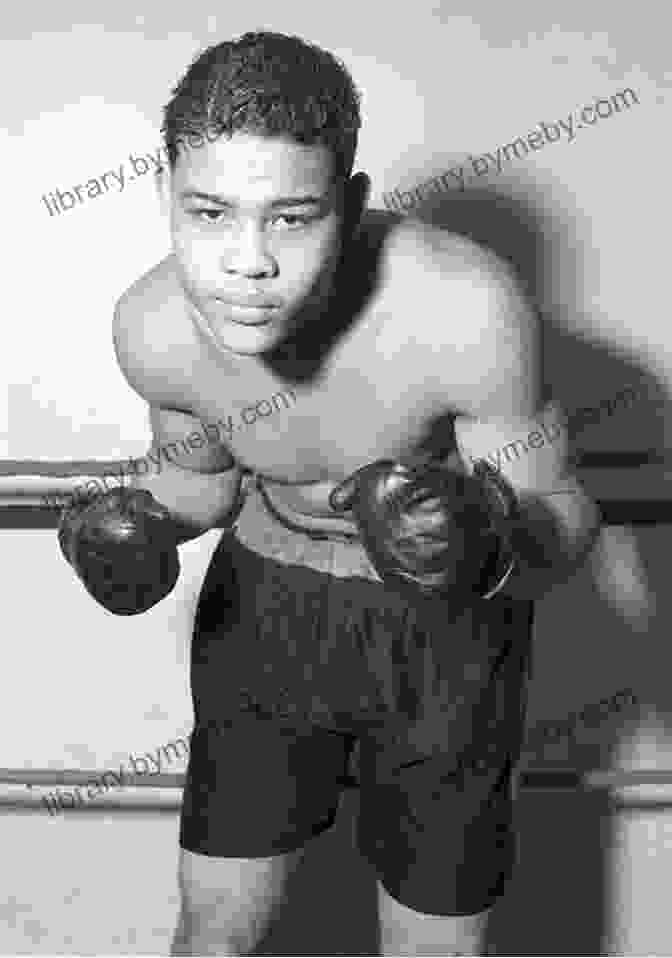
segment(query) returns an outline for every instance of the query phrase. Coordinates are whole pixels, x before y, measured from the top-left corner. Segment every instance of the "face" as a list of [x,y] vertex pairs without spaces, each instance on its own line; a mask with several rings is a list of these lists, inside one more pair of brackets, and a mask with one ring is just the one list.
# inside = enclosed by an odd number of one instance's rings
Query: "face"
[[297,323],[300,309],[302,318],[319,315],[319,305],[325,301],[340,252],[344,185],[333,176],[332,153],[324,146],[303,146],[282,138],[270,138],[238,132],[194,148],[182,148],[173,172],[165,171],[159,188],[169,211],[174,251],[194,322],[218,349],[250,356],[268,351]]

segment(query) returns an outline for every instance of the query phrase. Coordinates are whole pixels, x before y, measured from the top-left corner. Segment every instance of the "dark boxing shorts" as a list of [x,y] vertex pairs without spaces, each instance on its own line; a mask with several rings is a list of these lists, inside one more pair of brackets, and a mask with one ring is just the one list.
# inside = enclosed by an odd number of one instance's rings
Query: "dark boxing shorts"
[[456,619],[443,600],[410,601],[382,586],[358,542],[316,541],[279,523],[265,508],[257,488],[250,492],[234,533],[224,533],[213,555],[199,599],[192,648],[191,682],[195,717],[179,839],[183,849],[210,856],[252,858],[267,857],[295,850],[333,824],[344,782],[351,776],[361,789],[356,843],[391,896],[416,911],[438,915],[469,915],[485,910],[500,896],[514,864],[515,836],[512,824],[512,788],[522,743],[531,640],[532,603],[499,597],[476,602]]

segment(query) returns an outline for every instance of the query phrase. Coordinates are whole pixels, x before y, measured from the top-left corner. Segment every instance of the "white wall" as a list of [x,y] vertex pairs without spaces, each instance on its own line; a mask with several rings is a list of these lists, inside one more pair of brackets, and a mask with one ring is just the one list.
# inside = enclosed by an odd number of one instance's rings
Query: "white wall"
[[[285,2],[213,6],[196,0],[186,7],[120,2],[105,9],[65,0],[53,7],[14,6],[3,27],[2,120],[5,340],[0,362],[8,396],[0,414],[0,458],[19,459],[123,458],[144,453],[148,436],[143,405],[128,388],[115,364],[110,335],[112,306],[122,290],[169,249],[149,174],[57,216],[50,216],[41,197],[99,176],[159,147],[160,108],[192,56],[206,44],[258,27],[297,33],[332,50],[348,64],[363,94],[364,125],[357,165],[373,176],[373,206],[394,188],[406,189],[485,153],[627,87],[636,91],[640,103],[579,131],[572,144],[561,140],[440,198],[427,215],[508,244],[527,267],[545,318],[547,376],[566,407],[593,406],[634,380],[645,383],[647,400],[585,429],[580,442],[592,449],[668,449],[672,339],[667,320],[669,190],[665,178],[670,112],[668,31],[656,0],[632,6],[570,0],[559,7],[514,0],[503,6],[417,2],[411,6]],[[5,609],[2,677],[0,767],[115,767],[129,755],[154,750],[190,728],[187,664],[190,618],[216,532],[181,550],[185,572],[175,595],[142,618],[117,621],[90,603],[59,558],[53,533],[3,531],[0,540]],[[611,534],[618,551],[610,585],[587,569],[539,605],[530,721],[562,717],[627,686],[645,702],[638,715],[617,717],[571,746],[555,745],[540,758],[583,764],[670,766],[672,739],[668,649],[667,527],[635,532],[631,556],[624,532]],[[37,812],[2,816],[0,953],[165,952],[175,914],[176,817],[115,815],[56,819]],[[672,938],[661,909],[645,914],[655,879],[652,858],[664,863],[665,828],[653,833],[641,817],[650,845],[637,855],[608,828],[607,850],[583,898],[599,913],[607,940],[623,938],[612,916],[633,900],[629,948],[670,953]],[[586,807],[566,795],[566,817],[554,807],[551,825],[569,832]],[[526,799],[528,829],[547,837],[548,807]],[[511,899],[511,915],[519,889],[540,895],[532,850]],[[656,614],[641,615],[638,561],[658,602]],[[576,843],[573,865],[581,873],[586,844]],[[596,929],[587,927],[576,948],[592,947]],[[336,854],[327,839],[320,847],[325,857]],[[316,876],[330,869],[316,861]]]

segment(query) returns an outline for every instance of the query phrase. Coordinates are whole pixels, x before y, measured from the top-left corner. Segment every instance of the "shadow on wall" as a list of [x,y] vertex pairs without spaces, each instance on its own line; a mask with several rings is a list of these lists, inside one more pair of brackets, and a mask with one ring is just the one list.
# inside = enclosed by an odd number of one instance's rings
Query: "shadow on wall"
[[[530,183],[527,197],[509,195],[493,187],[472,187],[466,192],[438,194],[427,198],[414,209],[414,218],[465,237],[491,250],[514,268],[527,295],[536,306],[542,320],[544,378],[549,393],[570,411],[581,405],[584,396],[593,400],[617,393],[623,387],[636,384],[651,397],[651,417],[638,408],[636,416],[646,418],[644,445],[639,445],[641,430],[630,431],[627,449],[662,450],[665,446],[665,430],[659,407],[670,399],[665,388],[642,363],[639,357],[619,347],[618,353],[599,330],[581,298],[585,258],[581,244],[576,242],[576,224],[542,208],[540,200],[535,203],[535,184]],[[596,433],[587,430],[579,445],[590,449],[591,438],[600,430],[598,423]],[[558,275],[563,278],[561,298],[554,292],[553,284],[557,285]],[[577,394],[577,387],[582,389],[581,398]]]

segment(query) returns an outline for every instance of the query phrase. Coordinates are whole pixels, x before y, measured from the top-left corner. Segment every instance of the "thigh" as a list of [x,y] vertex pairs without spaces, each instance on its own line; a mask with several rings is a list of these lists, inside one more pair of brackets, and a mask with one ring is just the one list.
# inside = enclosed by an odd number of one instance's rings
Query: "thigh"
[[[376,671],[379,658],[390,658],[385,651],[389,642],[385,628],[392,616],[379,614],[385,591],[379,584],[356,578],[344,578],[259,555],[230,537],[219,546],[205,580],[198,605],[191,652],[191,686],[196,724],[219,720],[246,710],[347,734],[355,732],[360,719],[385,708]],[[379,622],[375,642],[369,641],[370,621]],[[314,543],[315,548],[330,549],[330,543]],[[401,616],[391,624],[398,628]]]
[[405,767],[385,782],[367,783],[362,775],[360,814],[357,826],[357,846],[373,866],[381,883],[392,898],[418,913],[440,916],[470,916],[486,911],[502,895],[513,868],[515,857],[515,834],[513,829],[512,762],[509,758],[499,766],[492,765],[485,771],[468,776],[456,771],[454,760],[434,756],[420,759]]
[[308,840],[330,827],[335,818],[350,748],[350,739],[318,728],[296,727],[289,722],[243,712],[231,721],[196,727],[193,732],[183,800],[180,830],[180,846],[187,851],[215,858],[259,858],[272,857],[298,849]]
[[462,686],[451,679],[448,697],[428,701],[424,717],[387,740],[380,735],[361,738],[358,755],[361,790],[358,847],[376,868],[381,884],[394,899],[418,913],[443,916],[473,916],[487,910],[502,893],[514,865],[513,792],[515,771],[522,747],[531,632],[523,617],[498,645],[489,649],[479,666],[473,652]]

